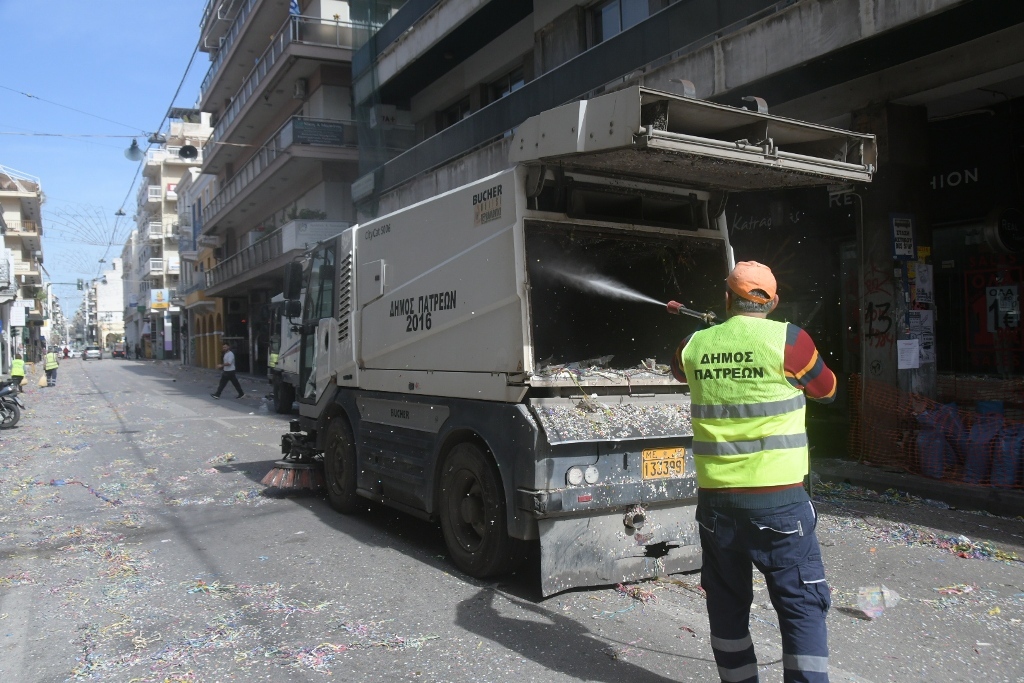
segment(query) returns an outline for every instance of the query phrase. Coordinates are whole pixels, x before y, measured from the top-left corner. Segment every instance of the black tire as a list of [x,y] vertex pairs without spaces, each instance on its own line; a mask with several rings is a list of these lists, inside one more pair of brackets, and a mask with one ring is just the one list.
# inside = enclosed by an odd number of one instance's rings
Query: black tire
[[330,421],[327,428],[324,456],[324,463],[326,486],[331,506],[339,512],[349,514],[356,511],[358,502],[356,491],[356,470],[357,464],[355,448],[351,430],[344,416],[336,415]]
[[497,468],[480,447],[473,443],[466,442],[454,446],[445,459],[441,473],[438,501],[441,525],[446,544],[453,561],[460,570],[476,579],[513,572],[524,558],[524,542],[509,537],[504,492]]
[[291,412],[295,398],[294,387],[290,384],[285,382],[279,377],[275,377],[273,385],[273,399],[275,412],[279,414],[287,414]]
[[20,419],[21,414],[20,407],[15,403],[5,403],[5,410],[7,411],[7,415],[0,422],[0,429],[5,429],[14,427]]

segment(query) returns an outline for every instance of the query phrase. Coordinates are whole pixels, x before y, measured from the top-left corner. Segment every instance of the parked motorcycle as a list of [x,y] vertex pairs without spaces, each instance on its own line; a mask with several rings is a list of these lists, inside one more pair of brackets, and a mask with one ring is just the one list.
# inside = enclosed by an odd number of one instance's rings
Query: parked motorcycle
[[17,383],[13,380],[9,380],[0,386],[0,429],[4,429],[14,427],[20,419],[21,415],[21,411],[25,407],[18,395],[19,389]]

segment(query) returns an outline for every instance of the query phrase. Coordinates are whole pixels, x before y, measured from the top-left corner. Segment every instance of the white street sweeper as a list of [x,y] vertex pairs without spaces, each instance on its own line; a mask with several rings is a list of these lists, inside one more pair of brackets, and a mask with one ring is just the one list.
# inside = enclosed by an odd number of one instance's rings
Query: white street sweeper
[[571,103],[530,118],[515,131],[508,169],[348,230],[322,244],[287,271],[285,299],[300,336],[297,391],[300,414],[281,446],[292,463],[321,462],[331,503],[342,512],[353,511],[361,496],[440,523],[452,559],[461,570],[478,578],[510,571],[524,556],[524,543],[539,540],[544,595],[583,585],[607,584],[696,568],[702,559],[694,519],[696,497],[687,386],[674,381],[665,363],[681,338],[696,327],[664,313],[664,302],[676,298],[675,313],[719,306],[723,281],[733,262],[724,214],[728,192],[870,181],[876,160],[873,137],[641,88],[633,87],[587,101]]

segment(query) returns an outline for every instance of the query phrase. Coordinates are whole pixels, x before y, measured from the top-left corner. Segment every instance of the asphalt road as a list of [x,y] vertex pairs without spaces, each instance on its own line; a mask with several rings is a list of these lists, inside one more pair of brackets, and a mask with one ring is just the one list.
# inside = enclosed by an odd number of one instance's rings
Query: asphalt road
[[[27,411],[18,427],[0,434],[0,681],[461,681],[652,683],[716,680],[698,574],[678,575],[632,586],[572,591],[541,600],[536,558],[517,575],[495,582],[478,582],[460,574],[447,559],[439,528],[372,504],[355,516],[338,516],[320,496],[264,498],[259,481],[274,461],[286,418],[259,411],[263,384],[243,379],[247,398],[210,399],[217,374],[169,363],[109,360],[63,362],[57,388],[28,387]],[[819,535],[834,599],[829,621],[833,682],[929,681],[1024,681],[1024,564],[1002,553],[1024,554],[1024,521],[952,511],[936,503],[821,488]],[[761,681],[782,681],[777,620],[761,581],[757,581],[751,630],[762,665]],[[898,592],[903,600],[872,621],[855,609],[858,587],[880,584]],[[960,534],[957,548],[939,547]]]

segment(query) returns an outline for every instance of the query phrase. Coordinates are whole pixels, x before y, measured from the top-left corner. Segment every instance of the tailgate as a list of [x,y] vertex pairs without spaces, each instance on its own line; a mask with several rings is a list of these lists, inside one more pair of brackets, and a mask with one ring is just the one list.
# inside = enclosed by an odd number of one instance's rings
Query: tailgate
[[511,162],[552,161],[572,169],[622,177],[651,179],[700,189],[738,191],[776,189],[871,180],[876,161],[875,136],[862,134],[732,107],[640,87],[632,87],[603,96],[558,107],[531,118],[518,128],[510,153]]

